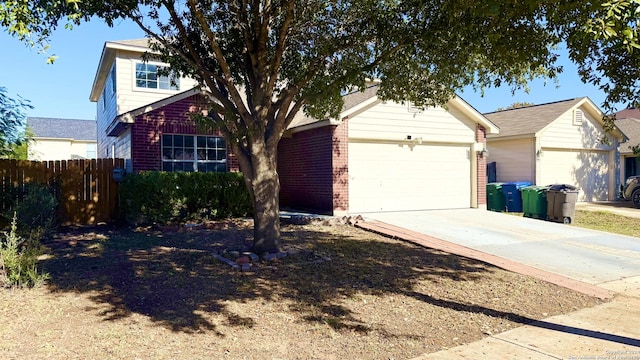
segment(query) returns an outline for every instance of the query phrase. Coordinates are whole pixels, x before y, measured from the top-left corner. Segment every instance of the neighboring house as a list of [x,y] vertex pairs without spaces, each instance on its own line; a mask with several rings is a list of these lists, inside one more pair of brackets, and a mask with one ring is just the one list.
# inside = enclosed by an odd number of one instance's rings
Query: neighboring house
[[628,138],[628,142],[619,145],[620,161],[620,175],[623,184],[629,176],[640,175],[640,157],[634,154],[633,147],[636,146],[640,146],[640,109],[634,108],[629,108],[616,113],[616,125]]
[[624,135],[618,131],[608,135],[603,129],[602,124],[603,113],[588,97],[579,98],[483,114],[500,128],[500,133],[488,135],[487,142],[490,162],[497,162],[497,182],[527,181],[537,185],[566,184],[577,186],[580,190],[578,201],[595,201],[612,200],[616,199],[619,180],[617,169],[617,145],[624,140]]
[[90,100],[97,103],[97,146],[98,157],[124,158],[127,172],[134,172],[149,170],[184,171],[222,171],[237,170],[237,163],[230,154],[224,138],[218,133],[212,131],[206,132],[199,131],[194,123],[190,121],[188,113],[197,111],[203,107],[205,95],[197,87],[197,83],[192,79],[160,75],[159,70],[168,65],[156,61],[144,62],[141,57],[148,49],[148,39],[110,41],[105,43],[91,91]]
[[356,213],[383,211],[486,207],[486,164],[484,154],[485,134],[497,134],[498,128],[463,100],[457,97],[449,101],[447,108],[431,107],[423,111],[408,104],[381,101],[376,95],[379,86],[373,85],[363,91],[344,95],[345,104],[339,119],[312,119],[300,114],[291,125],[279,145],[278,164],[281,186],[281,206],[312,210],[329,214]]
[[38,161],[80,159],[94,159],[97,157],[96,150],[96,121],[89,120],[52,118],[29,117],[26,124],[33,134],[33,139],[28,146],[28,159]]

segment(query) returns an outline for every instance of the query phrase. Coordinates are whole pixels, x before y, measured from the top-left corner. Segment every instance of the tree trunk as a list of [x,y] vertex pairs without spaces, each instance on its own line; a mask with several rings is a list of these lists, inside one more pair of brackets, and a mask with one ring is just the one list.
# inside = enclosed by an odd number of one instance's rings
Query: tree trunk
[[254,235],[253,250],[256,254],[271,253],[281,251],[280,234],[279,199],[280,184],[277,169],[277,154],[273,154],[267,151],[259,151],[252,156],[252,170],[253,178],[247,180],[250,192],[252,196],[254,215]]

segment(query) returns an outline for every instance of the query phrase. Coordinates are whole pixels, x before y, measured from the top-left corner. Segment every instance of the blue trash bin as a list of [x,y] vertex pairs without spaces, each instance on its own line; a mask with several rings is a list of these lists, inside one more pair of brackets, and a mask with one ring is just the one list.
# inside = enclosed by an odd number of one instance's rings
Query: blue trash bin
[[531,185],[531,183],[522,181],[523,182],[507,182],[502,184],[502,190],[505,196],[506,204],[506,212],[522,212],[522,198],[520,190],[522,188]]

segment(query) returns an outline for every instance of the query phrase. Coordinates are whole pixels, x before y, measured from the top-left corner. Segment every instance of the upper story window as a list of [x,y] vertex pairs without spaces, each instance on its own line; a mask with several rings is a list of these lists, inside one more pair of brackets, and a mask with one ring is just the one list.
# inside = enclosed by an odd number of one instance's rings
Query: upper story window
[[111,94],[115,94],[116,90],[116,64],[114,63],[111,69],[110,74]]
[[153,64],[143,63],[136,63],[136,76],[135,80],[137,88],[161,89],[164,90],[179,90],[179,80],[176,75],[170,74],[169,76],[157,74],[167,68],[165,67]]

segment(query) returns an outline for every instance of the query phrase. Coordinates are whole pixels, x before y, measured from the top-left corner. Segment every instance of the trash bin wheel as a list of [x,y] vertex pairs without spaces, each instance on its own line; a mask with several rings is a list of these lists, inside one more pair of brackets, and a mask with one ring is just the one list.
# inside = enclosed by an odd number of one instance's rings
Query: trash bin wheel
[[571,218],[569,217],[564,217],[563,222],[565,224],[571,224]]

